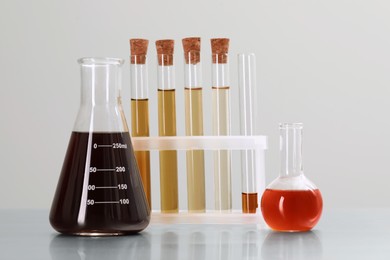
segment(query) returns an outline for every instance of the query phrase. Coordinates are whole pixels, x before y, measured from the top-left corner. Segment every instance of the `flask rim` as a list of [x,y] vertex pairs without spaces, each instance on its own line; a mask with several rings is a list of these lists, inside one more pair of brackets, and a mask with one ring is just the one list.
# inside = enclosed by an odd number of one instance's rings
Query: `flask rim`
[[76,61],[81,65],[118,65],[120,66],[124,64],[124,59],[119,58],[103,57],[84,57],[80,58]]

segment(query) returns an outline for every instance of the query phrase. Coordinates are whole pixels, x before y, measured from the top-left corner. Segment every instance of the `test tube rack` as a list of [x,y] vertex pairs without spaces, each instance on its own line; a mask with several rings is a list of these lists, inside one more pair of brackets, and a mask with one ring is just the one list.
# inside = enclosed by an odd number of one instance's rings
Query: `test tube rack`
[[255,150],[256,179],[257,181],[258,203],[259,207],[256,213],[252,214],[244,214],[239,210],[234,210],[227,212],[223,212],[208,210],[204,213],[189,213],[185,211],[179,211],[179,213],[161,213],[160,211],[152,209],[151,223],[160,224],[252,224],[263,226],[265,225],[260,211],[260,205],[261,196],[265,188],[265,152],[268,147],[267,136],[256,135],[254,136],[180,136],[158,137],[133,137],[132,139],[134,150],[141,151],[178,150],[178,151],[193,150]]

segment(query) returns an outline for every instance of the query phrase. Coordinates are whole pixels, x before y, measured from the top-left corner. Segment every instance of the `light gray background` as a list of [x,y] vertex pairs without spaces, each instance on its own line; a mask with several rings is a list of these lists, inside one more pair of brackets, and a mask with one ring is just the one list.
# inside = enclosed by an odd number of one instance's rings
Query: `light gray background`
[[[127,58],[129,54],[128,38],[141,37],[150,39],[150,82],[152,135],[157,135],[157,124],[155,99],[156,77],[154,40],[173,37],[176,41],[178,132],[183,135],[183,83],[181,38],[189,36],[201,36],[204,73],[205,107],[210,106],[210,56],[209,37],[230,37],[233,120],[232,131],[238,135],[237,64],[236,54],[240,52],[254,52],[257,56],[257,71],[259,95],[258,133],[269,136],[270,149],[267,153],[267,184],[279,173],[278,122],[304,122],[304,166],[307,176],[314,181],[323,193],[325,208],[342,207],[390,207],[388,156],[390,145],[388,112],[390,108],[389,48],[390,44],[390,2],[383,0],[297,0],[293,1],[269,0],[256,1],[211,0],[186,1],[176,0],[156,1],[94,0],[44,1],[1,0],[0,5],[0,107],[1,111],[0,134],[0,208],[49,208],[51,202],[79,104],[79,68],[75,59],[84,56],[109,56]],[[129,122],[129,67],[127,62],[123,72],[124,86],[124,108]],[[205,112],[205,132],[211,133],[210,115]]]

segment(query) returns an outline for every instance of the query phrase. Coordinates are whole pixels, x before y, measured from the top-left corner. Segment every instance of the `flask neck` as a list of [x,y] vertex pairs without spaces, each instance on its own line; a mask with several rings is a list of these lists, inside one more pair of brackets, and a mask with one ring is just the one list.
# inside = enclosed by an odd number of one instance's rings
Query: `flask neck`
[[79,61],[81,68],[81,105],[94,106],[104,106],[111,105],[109,106],[117,105],[120,98],[121,74],[121,67],[122,63],[116,60],[104,59],[83,59]]
[[299,123],[295,123],[291,124],[280,124],[280,139],[281,161],[281,170],[280,177],[286,177],[298,176],[303,174],[302,151],[302,130],[303,126]]
[[123,132],[128,130],[121,103],[120,91],[121,87],[121,67],[124,60],[112,58],[83,58],[78,61],[81,67],[81,103],[74,127],[74,131],[81,132]]

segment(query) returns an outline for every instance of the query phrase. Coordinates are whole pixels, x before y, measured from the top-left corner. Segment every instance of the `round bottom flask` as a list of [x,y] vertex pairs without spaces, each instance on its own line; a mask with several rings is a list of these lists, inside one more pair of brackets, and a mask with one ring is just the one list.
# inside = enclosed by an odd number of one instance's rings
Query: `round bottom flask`
[[261,208],[264,219],[270,228],[277,231],[294,232],[306,231],[310,230],[316,225],[320,218],[322,211],[323,203],[320,191],[311,181],[307,179],[303,173],[302,160],[302,131],[303,125],[299,123],[291,124],[280,124],[280,128],[281,136],[280,140],[282,167],[280,176],[267,187],[262,197],[261,204]]

